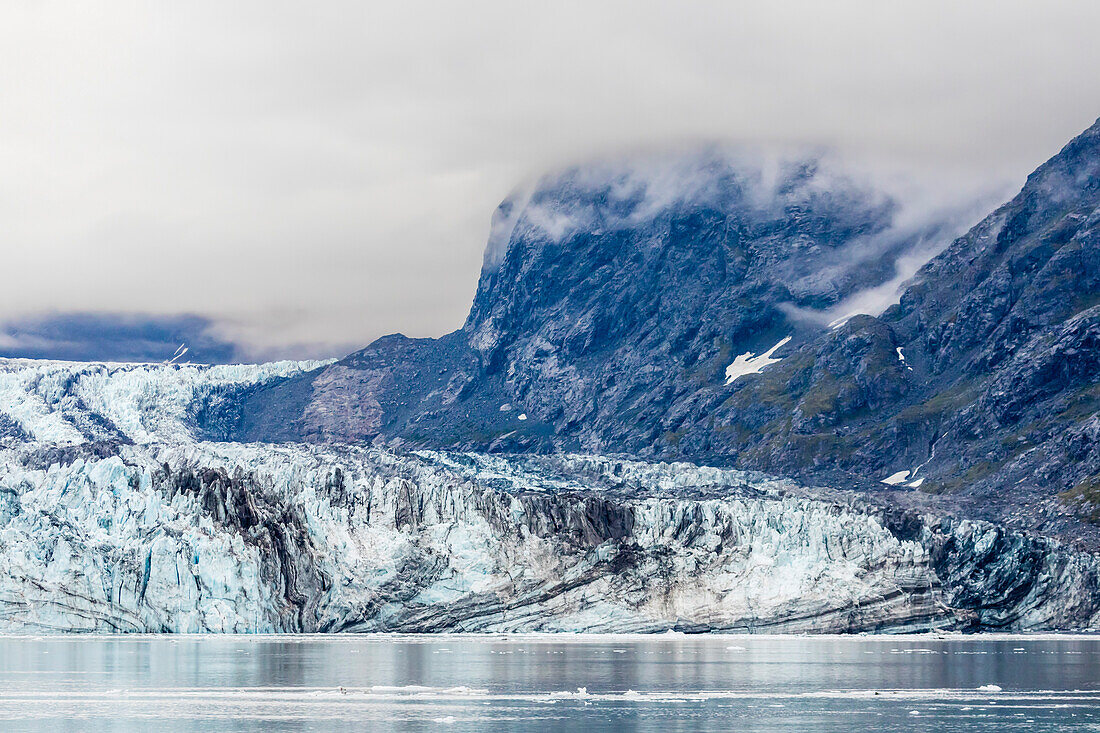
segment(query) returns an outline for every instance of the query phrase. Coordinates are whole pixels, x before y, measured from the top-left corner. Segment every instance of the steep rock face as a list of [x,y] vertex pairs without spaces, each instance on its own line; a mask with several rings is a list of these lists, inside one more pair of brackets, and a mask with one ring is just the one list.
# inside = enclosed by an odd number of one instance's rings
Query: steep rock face
[[685,465],[647,464],[587,456],[524,459],[436,453],[400,456],[380,449],[182,443],[117,446],[112,456],[88,443],[59,452],[35,443],[3,451],[0,465],[0,630],[166,631],[709,631],[904,631],[937,628],[1075,629],[1100,627],[1099,560],[1052,542],[1005,533],[988,525],[882,510],[843,493],[810,490],[755,474]]
[[[717,150],[618,164],[591,165],[545,178],[533,191],[508,199],[498,210],[473,306],[462,330],[437,340],[386,337],[313,377],[307,388],[296,382],[255,391],[242,400],[239,439],[380,440],[412,445],[486,449],[610,449],[646,454],[694,454],[700,447],[677,446],[681,428],[726,399],[725,370],[738,354],[762,351],[791,336],[780,357],[820,330],[791,313],[834,307],[852,295],[891,280],[900,256],[945,238],[949,223],[901,224],[899,202],[818,158],[756,158]],[[366,409],[375,417],[362,421],[355,412]],[[337,397],[327,385],[344,384]]]
[[[1062,536],[1100,549],[1100,400],[1096,327],[1100,326],[1100,121],[1033,173],[1020,193],[931,260],[905,287],[898,304],[878,316],[860,314],[823,326],[821,314],[858,306],[857,295],[891,280],[899,256],[947,230],[905,231],[893,224],[898,205],[803,160],[773,168],[712,158],[640,178],[612,169],[578,170],[545,180],[532,194],[507,201],[498,213],[474,303],[464,329],[437,341],[389,337],[312,376],[298,392],[279,381],[226,404],[242,416],[236,438],[373,441],[398,446],[499,451],[584,450],[711,462],[823,482],[868,485],[906,472],[905,488],[952,496],[962,514]],[[332,399],[324,385],[336,379],[350,388]],[[272,418],[266,404],[296,404]],[[769,353],[765,366],[736,372]]]
[[[718,421],[742,437],[732,448],[738,463],[781,473],[800,472],[809,462],[852,470],[875,471],[882,477],[908,470],[907,481],[927,491],[952,495],[965,512],[1012,525],[1074,536],[1097,547],[1097,529],[1076,522],[1071,515],[1095,522],[1100,501],[1100,445],[1097,441],[1100,363],[1100,121],[1030,176],[1022,191],[919,271],[896,305],[878,318],[858,317],[742,387]],[[876,342],[875,361],[853,362],[852,344]],[[770,420],[752,420],[762,404],[780,403]],[[783,422],[781,409],[795,404],[796,420]],[[800,421],[810,400],[813,422]]]

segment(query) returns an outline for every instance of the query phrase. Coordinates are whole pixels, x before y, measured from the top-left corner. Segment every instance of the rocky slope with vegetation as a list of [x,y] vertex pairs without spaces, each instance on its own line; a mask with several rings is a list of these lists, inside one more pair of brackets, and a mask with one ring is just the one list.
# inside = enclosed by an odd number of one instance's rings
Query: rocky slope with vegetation
[[[567,171],[500,206],[471,313],[462,329],[439,339],[386,338],[328,367],[242,392],[226,403],[207,433],[212,438],[378,443],[400,447],[512,452],[592,451],[656,459],[682,459],[798,477],[805,481],[869,488],[889,479],[904,504],[906,491],[948,496],[962,514],[1100,547],[1100,415],[1100,121],[1033,173],[1019,194],[952,242],[946,222],[903,225],[898,202],[832,171],[813,158],[770,162],[703,155],[639,172],[613,165]],[[894,305],[882,312],[867,307],[868,296],[888,291],[913,257],[944,248],[900,288]]]

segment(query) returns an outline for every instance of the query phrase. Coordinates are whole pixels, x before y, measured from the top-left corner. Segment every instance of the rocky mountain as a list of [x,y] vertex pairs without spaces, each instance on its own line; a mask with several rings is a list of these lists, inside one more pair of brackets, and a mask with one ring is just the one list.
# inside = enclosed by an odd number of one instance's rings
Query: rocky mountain
[[813,341],[735,392],[723,413],[722,423],[737,432],[737,463],[782,473],[817,465],[903,477],[905,486],[952,497],[964,512],[1028,529],[1086,537],[1095,547],[1096,529],[1067,517],[1067,511],[1088,523],[1100,519],[1100,293],[1100,121],[1029,176],[1023,190],[921,269],[896,304],[878,318],[860,316]]
[[[464,328],[438,339],[384,338],[340,361],[217,366],[83,363],[0,358],[0,631],[772,631],[805,632],[1100,629],[1100,247],[1100,121],[1031,175],[1019,194],[955,240],[949,218],[913,219],[899,201],[815,158],[766,159],[719,151],[573,169],[546,179],[500,206],[473,305]],[[905,284],[908,262],[931,257]]]
[[[610,164],[566,171],[503,203],[497,213],[473,307],[463,329],[436,340],[389,336],[330,366],[242,392],[227,402],[205,434],[214,439],[379,443],[394,447],[514,452],[584,451],[702,462],[869,489],[886,479],[902,504],[943,494],[961,513],[1100,547],[1100,423],[1098,398],[1100,121],[1033,173],[1019,194],[951,243],[947,222],[902,226],[898,203],[811,158],[767,161],[712,152],[624,168]],[[941,248],[883,313],[867,307],[868,296],[889,292],[908,260]]]
[[815,158],[754,158],[716,150],[578,168],[545,178],[532,190],[505,201],[496,213],[482,273],[469,317],[461,330],[436,340],[389,336],[319,372],[270,386],[248,396],[226,438],[352,442],[379,439],[410,446],[522,451],[575,449],[670,455],[682,450],[675,435],[683,418],[703,413],[705,402],[728,395],[726,368],[737,354],[764,350],[792,334],[800,344],[822,330],[819,324],[791,316],[800,311],[824,312],[894,279],[899,257],[945,240],[946,221],[900,225],[898,201]]
[[953,519],[931,508],[901,510],[883,496],[802,486],[760,474],[686,464],[650,463],[587,455],[517,456],[432,452],[399,453],[373,446],[215,443],[198,440],[204,414],[227,386],[255,384],[295,372],[295,365],[221,368],[0,361],[0,416],[20,430],[0,439],[0,632],[586,631],[590,632],[729,631],[836,632],[1007,629],[1100,629],[1100,558],[1056,541],[1006,531],[986,523]]

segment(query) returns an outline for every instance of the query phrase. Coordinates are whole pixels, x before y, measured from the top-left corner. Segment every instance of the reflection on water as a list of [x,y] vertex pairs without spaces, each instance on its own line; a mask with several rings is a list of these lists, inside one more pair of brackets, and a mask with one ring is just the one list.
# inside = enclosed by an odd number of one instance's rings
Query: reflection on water
[[1007,731],[1100,730],[1100,637],[753,637],[664,635],[653,637],[472,636],[120,637],[0,637],[0,730],[137,731],[411,731],[443,729],[473,731],[771,731],[946,730]]

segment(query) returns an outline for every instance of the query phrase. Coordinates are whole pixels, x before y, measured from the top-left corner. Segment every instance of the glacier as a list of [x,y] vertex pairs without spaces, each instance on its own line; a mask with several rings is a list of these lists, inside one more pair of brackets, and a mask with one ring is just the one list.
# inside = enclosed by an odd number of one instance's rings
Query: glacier
[[205,441],[200,419],[205,405],[261,383],[308,372],[315,362],[250,366],[106,365],[0,359],[0,632],[616,632],[713,631],[822,633],[927,631],[941,629],[1059,630],[1100,628],[1100,558],[1053,539],[1009,531],[988,523],[894,505],[859,492],[808,486],[762,474],[683,463],[657,463],[594,455],[498,455],[397,450],[387,446],[235,443]]
[[329,361],[285,361],[259,365],[194,365],[122,363],[96,363],[0,358],[0,439],[5,438],[5,428],[16,436],[49,443],[72,445],[99,440],[120,440],[128,442],[186,441],[195,439],[195,410],[223,397],[227,391],[238,390],[307,372],[333,362]]

